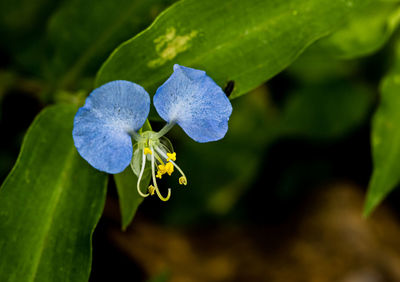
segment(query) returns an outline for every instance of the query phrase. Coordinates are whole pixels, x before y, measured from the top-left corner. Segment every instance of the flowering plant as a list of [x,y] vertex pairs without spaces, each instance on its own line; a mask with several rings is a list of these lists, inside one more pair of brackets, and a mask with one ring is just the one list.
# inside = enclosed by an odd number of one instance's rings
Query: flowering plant
[[[169,200],[171,193],[170,188],[166,197],[162,196],[159,190],[156,179],[165,174],[171,175],[175,167],[180,173],[179,184],[187,185],[187,179],[181,168],[176,163],[176,155],[170,141],[164,136],[176,123],[194,140],[201,143],[219,140],[224,137],[228,129],[228,121],[232,111],[231,103],[222,90],[204,71],[186,67],[175,64],[173,73],[163,85],[159,87],[154,96],[153,102],[158,114],[168,123],[158,132],[150,131],[138,132],[144,124],[150,111],[150,97],[144,88],[133,82],[118,80],[107,83],[94,90],[87,99],[85,105],[78,110],[74,120],[73,137],[76,148],[82,157],[98,170],[113,174],[120,173],[129,165],[138,177],[137,185],[138,193],[144,197],[157,193],[158,197],[164,201]],[[146,160],[150,162],[151,166],[153,184],[148,187],[148,192],[141,191],[140,184],[146,164]]]
[[[244,267],[216,267],[214,262],[222,240],[229,247],[242,237],[247,237],[258,224],[268,229],[268,236],[250,236],[257,249],[256,264],[265,249],[272,259],[277,255],[269,250],[287,250],[288,237],[265,225],[285,225],[287,219],[299,226],[306,215],[301,202],[307,198],[317,199],[315,185],[333,182],[339,176],[365,186],[370,177],[363,215],[368,216],[400,183],[400,39],[400,1],[353,0],[331,1],[326,0],[248,1],[182,0],[90,0],[34,1],[0,1],[0,129],[1,133],[0,160],[0,282],[36,282],[70,281],[79,282],[111,280],[120,281],[125,273],[133,280],[181,280],[222,281],[248,277],[261,281],[268,277],[262,266],[258,277],[251,266],[249,276]],[[162,228],[179,227],[178,235],[188,236],[182,250],[200,251],[198,259],[189,259],[170,236],[159,229],[146,228],[148,221]],[[122,230],[130,227],[144,239],[146,246],[128,234],[118,234],[114,224],[107,223],[119,213]],[[381,261],[369,256],[368,268],[383,269]],[[173,193],[174,186],[190,187],[191,193]],[[245,258],[245,266],[251,264],[240,243],[238,259]],[[227,222],[238,226],[239,233],[225,228]],[[92,252],[92,242],[106,250]],[[138,210],[144,198],[156,195]],[[161,236],[166,242],[164,249],[156,240]],[[186,132],[173,138],[170,130]],[[160,205],[158,198],[164,201],[172,198],[168,205]],[[399,205],[395,196],[388,204]],[[181,141],[175,151],[167,136],[174,144]],[[162,184],[166,179],[173,180],[169,186]],[[96,228],[102,215],[105,223]],[[213,264],[203,260],[210,256]],[[119,253],[128,255],[115,259]],[[298,280],[312,280],[309,276]],[[396,275],[391,280],[400,281]]]

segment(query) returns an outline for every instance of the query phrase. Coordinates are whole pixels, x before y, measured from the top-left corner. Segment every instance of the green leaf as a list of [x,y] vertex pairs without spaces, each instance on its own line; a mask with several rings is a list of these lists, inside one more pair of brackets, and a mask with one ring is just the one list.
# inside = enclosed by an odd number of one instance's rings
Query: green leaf
[[281,123],[278,125],[286,135],[293,136],[327,140],[341,137],[364,122],[367,115],[371,108],[373,101],[374,93],[365,86],[350,81],[344,77],[339,76],[323,82],[307,84],[299,87],[290,95],[283,111]]
[[45,109],[34,121],[24,139],[20,155],[14,168],[5,181],[0,190],[0,281],[30,282],[35,281],[41,282],[52,281],[88,281],[91,263],[91,236],[102,212],[105,200],[107,175],[94,169],[78,155],[72,140],[72,124],[76,110],[75,106],[60,105]]
[[350,61],[341,59],[328,55],[327,52],[320,48],[318,44],[315,44],[309,48],[292,64],[284,71],[291,76],[289,77],[294,77],[295,81],[298,81],[302,84],[317,84],[323,82],[331,81],[333,79],[347,79],[355,75],[359,70],[359,62],[355,60]]
[[380,104],[372,120],[372,134],[371,138],[373,162],[373,172],[370,181],[364,208],[364,215],[368,216],[376,207],[400,182],[400,90],[400,41],[397,47],[396,64],[387,76],[383,80],[380,87],[381,95],[381,99]]
[[43,45],[43,33],[47,21],[52,11],[56,8],[60,1],[58,0],[39,0],[35,1],[27,0],[17,0],[13,1],[0,1],[0,34],[2,51],[7,51],[14,60],[14,63],[26,70],[36,73],[40,69],[46,54],[46,49]]
[[318,45],[331,54],[338,57],[348,59],[367,55],[376,51],[382,47],[393,33],[400,22],[400,3],[380,2],[378,1],[359,10],[347,24],[338,31],[327,38],[320,41]]
[[[113,175],[115,181],[119,198],[120,208],[122,220],[122,228],[125,229],[131,222],[136,212],[138,207],[143,200],[143,196],[142,198],[137,191],[137,184],[138,178],[133,172],[130,166],[129,166],[121,173]],[[151,178],[151,167],[146,165],[140,184],[141,191],[146,192],[148,188]],[[141,130],[146,131],[151,130],[150,124],[147,120]]]
[[58,87],[65,88],[76,87],[76,84],[82,76],[93,76],[96,72],[109,53],[121,43],[137,33],[150,24],[157,14],[174,0],[115,0],[111,1],[107,0],[73,0],[64,2],[52,17],[48,29],[48,40],[54,53],[51,57],[51,61],[47,67],[47,74],[53,80],[58,82]]
[[[17,0],[13,1],[0,1],[0,34],[3,36],[7,36],[7,39],[16,39],[28,35],[38,29],[46,19],[45,15],[55,6],[58,1],[50,0],[40,0],[36,1],[24,0]],[[9,44],[14,42],[3,42],[1,43]]]
[[126,79],[140,84],[152,94],[172,72],[172,65],[176,63],[205,70],[223,88],[231,79],[236,83],[231,98],[237,97],[254,88],[281,71],[294,61],[301,52],[317,40],[331,33],[347,21],[354,12],[373,0],[338,1],[324,0],[272,0],[268,1],[250,0],[246,1],[238,0],[216,2],[212,0],[182,0],[163,12],[149,28],[117,48],[103,65],[98,73],[96,82],[97,86],[116,79]]

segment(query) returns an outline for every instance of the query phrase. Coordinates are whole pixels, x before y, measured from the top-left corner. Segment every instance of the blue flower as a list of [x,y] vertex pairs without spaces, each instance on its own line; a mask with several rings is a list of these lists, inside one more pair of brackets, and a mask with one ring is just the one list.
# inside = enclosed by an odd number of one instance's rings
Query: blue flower
[[[148,131],[138,132],[148,117],[150,106],[150,95],[140,86],[132,82],[119,80],[110,82],[101,86],[93,91],[86,100],[85,105],[78,110],[74,120],[73,137],[75,145],[80,155],[96,169],[113,174],[122,172],[129,164],[138,178],[137,186],[139,194],[144,197],[156,193],[163,200],[168,200],[170,196],[170,188],[167,197],[163,197],[159,191],[156,180],[166,174],[171,175],[175,168],[182,174],[178,182],[184,185],[188,184],[186,176],[176,163],[176,155],[169,140],[164,136],[175,124],[179,125],[189,137],[198,142],[207,142],[219,140],[225,136],[228,128],[228,121],[232,111],[231,103],[219,86],[203,71],[181,66],[176,64],[173,73],[163,85],[159,87],[153,99],[154,105],[158,113],[167,123],[159,132]],[[147,162],[151,163],[153,184],[149,186],[148,193],[143,193],[139,186]]]
[[173,73],[167,81],[157,90],[153,100],[155,108],[160,116],[169,123],[176,123],[194,140],[198,142],[207,142],[219,140],[224,137],[228,129],[228,120],[232,112],[232,108],[229,100],[219,86],[203,71],[181,66],[175,64]]

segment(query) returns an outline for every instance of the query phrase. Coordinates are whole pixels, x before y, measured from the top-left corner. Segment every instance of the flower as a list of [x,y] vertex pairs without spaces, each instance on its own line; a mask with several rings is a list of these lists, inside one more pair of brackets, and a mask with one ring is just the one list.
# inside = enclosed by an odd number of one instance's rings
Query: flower
[[[156,180],[166,174],[171,175],[175,167],[180,173],[179,184],[187,185],[187,178],[176,162],[176,156],[171,143],[164,135],[177,123],[193,140],[201,143],[219,140],[225,136],[228,128],[228,121],[232,111],[231,103],[222,90],[204,71],[186,67],[175,64],[173,73],[162,86],[158,88],[153,98],[154,105],[158,114],[168,123],[158,132],[150,131],[138,132],[144,124],[150,111],[150,95],[140,86],[132,82],[120,80],[109,82],[92,91],[86,100],[85,105],[78,110],[74,120],[73,137],[75,145],[80,155],[96,169],[113,174],[120,173],[129,165],[138,177],[137,188],[140,195],[144,197],[157,193],[160,199],[165,201],[169,199],[171,192],[168,188],[168,194],[165,198],[160,193]],[[151,164],[153,184],[148,187],[148,193],[143,193],[140,189],[140,184],[147,161]]]

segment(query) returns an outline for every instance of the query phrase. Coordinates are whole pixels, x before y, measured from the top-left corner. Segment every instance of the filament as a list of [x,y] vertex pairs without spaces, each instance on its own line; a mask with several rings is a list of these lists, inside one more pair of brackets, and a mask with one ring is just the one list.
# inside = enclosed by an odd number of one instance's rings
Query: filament
[[141,191],[140,186],[140,182],[143,175],[144,169],[145,167],[146,157],[143,151],[142,156],[142,164],[139,176],[138,177],[137,186],[137,190],[139,194],[143,197],[145,197],[149,196],[149,193],[145,194]]
[[[186,184],[187,183],[187,179],[184,173],[180,168],[174,161],[170,160],[168,161],[171,162],[181,174],[186,180]],[[156,150],[163,158],[168,159],[167,155],[160,149],[157,147],[156,146]]]
[[[154,154],[152,154],[151,157],[152,176],[152,177],[155,190],[159,198],[163,201],[168,201],[171,195],[171,190],[172,189],[168,188],[168,193],[167,197],[163,197],[160,192],[158,188],[157,181],[156,183],[155,168],[155,161]],[[153,152],[153,147],[151,147],[150,148]]]

